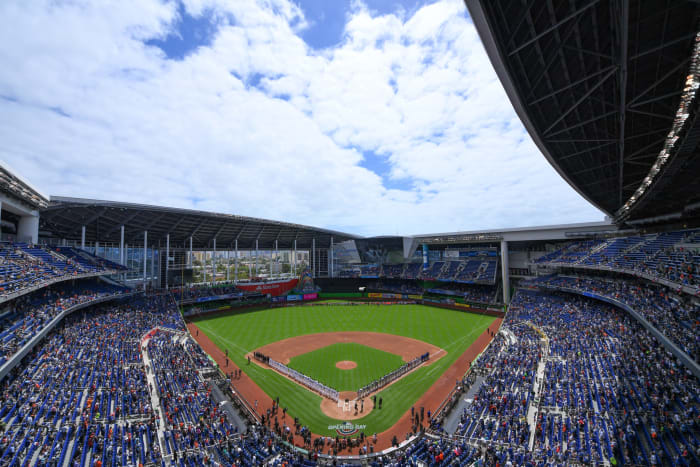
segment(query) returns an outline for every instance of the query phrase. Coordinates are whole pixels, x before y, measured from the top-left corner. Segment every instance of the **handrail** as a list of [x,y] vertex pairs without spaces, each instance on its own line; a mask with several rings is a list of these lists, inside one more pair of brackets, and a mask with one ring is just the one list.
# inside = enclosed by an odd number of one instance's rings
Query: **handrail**
[[75,275],[69,275],[56,277],[39,283],[4,296],[0,297],[0,304],[4,303],[29,293],[43,288],[53,284],[66,281],[71,280],[115,274],[117,270],[107,270],[107,271],[92,273],[86,273]]
[[543,284],[534,284],[534,286],[541,288],[566,292],[584,296],[606,302],[626,311],[654,336],[666,349],[679,359],[682,364],[691,371],[696,378],[700,378],[700,365],[692,358],[665,335],[654,326],[632,307],[625,303],[616,299],[602,295],[573,288]]
[[643,278],[648,280],[671,288],[675,291],[682,291],[690,295],[696,295],[700,293],[700,286],[688,286],[659,277],[645,272],[632,269],[609,267],[611,266],[595,265],[586,265],[573,263],[553,262],[548,263],[542,263],[532,264],[543,266],[550,266],[577,269],[599,270],[601,271],[616,272]]
[[40,331],[35,335],[19,350],[8,359],[0,368],[0,381],[16,366],[17,366],[26,355],[65,317],[73,312],[89,306],[113,300],[114,299],[130,297],[138,294],[142,292],[132,292],[128,293],[123,293],[100,297],[92,300],[74,305],[64,310],[53,319]]

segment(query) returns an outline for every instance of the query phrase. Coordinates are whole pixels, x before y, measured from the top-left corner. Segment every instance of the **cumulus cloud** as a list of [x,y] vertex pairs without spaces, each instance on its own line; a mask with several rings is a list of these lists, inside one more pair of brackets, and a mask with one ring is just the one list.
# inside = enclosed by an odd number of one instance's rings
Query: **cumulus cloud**
[[[288,0],[186,0],[182,5],[174,1],[136,0],[114,2],[6,0],[0,6],[0,155],[46,193],[129,201],[217,211],[302,223],[364,234],[407,234],[594,220],[603,217],[560,178],[534,146],[513,111],[497,79],[461,0],[436,1],[412,12],[379,15],[356,1],[349,6],[343,37],[337,46],[320,50],[309,47],[299,35],[311,22],[297,4]],[[216,24],[209,41],[176,61],[152,42],[178,33],[183,9],[192,18],[207,14]],[[367,153],[384,162],[375,167]]]

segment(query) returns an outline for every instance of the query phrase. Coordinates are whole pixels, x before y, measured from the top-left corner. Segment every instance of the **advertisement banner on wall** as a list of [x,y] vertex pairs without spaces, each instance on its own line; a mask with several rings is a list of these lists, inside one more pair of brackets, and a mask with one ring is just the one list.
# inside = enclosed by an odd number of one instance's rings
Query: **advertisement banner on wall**
[[318,298],[318,294],[316,293],[313,293],[309,294],[304,294],[303,296],[303,300],[314,300]]
[[367,294],[368,298],[382,298],[384,295],[381,293],[369,293]]
[[199,297],[194,300],[195,303],[200,303],[212,301],[230,299],[239,297],[243,295],[242,293],[235,293],[233,294],[227,294],[212,296],[203,297]]
[[287,301],[299,301],[303,299],[302,295],[287,295],[286,297]]
[[255,292],[277,296],[285,294],[295,288],[298,282],[297,278],[284,281],[265,283],[240,283],[236,285],[238,289],[249,292]]
[[403,298],[403,295],[401,294],[389,293],[384,293],[380,295],[382,295],[382,298]]
[[410,294],[407,296],[409,299],[413,299],[418,300],[422,299],[422,295],[414,295]]

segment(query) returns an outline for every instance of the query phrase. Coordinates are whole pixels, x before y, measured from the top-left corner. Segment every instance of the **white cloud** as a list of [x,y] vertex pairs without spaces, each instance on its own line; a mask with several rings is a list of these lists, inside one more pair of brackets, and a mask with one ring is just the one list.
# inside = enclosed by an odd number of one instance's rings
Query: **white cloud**
[[[193,15],[214,12],[220,27],[210,46],[200,48],[181,61],[170,61],[161,50],[143,44],[147,38],[165,38],[174,29],[179,12],[176,3],[145,0],[110,2],[63,2],[10,0],[0,3],[0,115],[0,155],[44,191],[52,194],[101,198],[213,210],[348,230],[359,234],[420,233],[601,219],[602,215],[575,193],[551,168],[526,135],[497,80],[461,0],[444,0],[420,9],[408,18],[403,14],[376,16],[357,2],[350,11],[343,40],[336,48],[312,51],[297,34],[310,24],[299,7],[287,0],[245,1],[187,0],[186,11]],[[387,161],[393,181],[403,180],[412,189],[387,189],[387,180],[362,165],[362,151],[374,151]],[[252,76],[263,76],[256,88],[249,85]]]

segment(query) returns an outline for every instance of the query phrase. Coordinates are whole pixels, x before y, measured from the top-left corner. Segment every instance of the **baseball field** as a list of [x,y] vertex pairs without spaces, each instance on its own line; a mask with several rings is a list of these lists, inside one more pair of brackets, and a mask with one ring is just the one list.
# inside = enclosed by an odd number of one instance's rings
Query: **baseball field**
[[[422,352],[421,344],[431,349],[431,360],[375,394],[383,399],[383,406],[352,420],[353,424],[364,425],[365,433],[383,432],[393,426],[494,321],[493,317],[421,305],[366,305],[352,306],[331,304],[322,306],[303,306],[271,309],[198,318],[193,322],[223,351],[228,351],[228,358],[271,398],[279,397],[281,407],[286,407],[290,417],[296,417],[314,433],[320,435],[336,435],[335,430],[328,428],[339,423],[338,419],[330,417],[321,410],[322,397],[268,368],[247,361],[246,354],[262,348],[286,348],[285,342],[292,343],[304,336],[306,341],[316,341],[314,334],[320,336],[315,349],[301,353],[289,352],[291,357],[282,363],[340,391],[353,391],[406,363],[412,346]],[[405,343],[395,352],[385,344],[403,338]],[[341,370],[339,362],[351,362],[354,367]],[[345,336],[337,342],[332,342],[334,336]],[[454,381],[440,382],[452,386]],[[356,339],[346,336],[360,336],[364,339]]]

